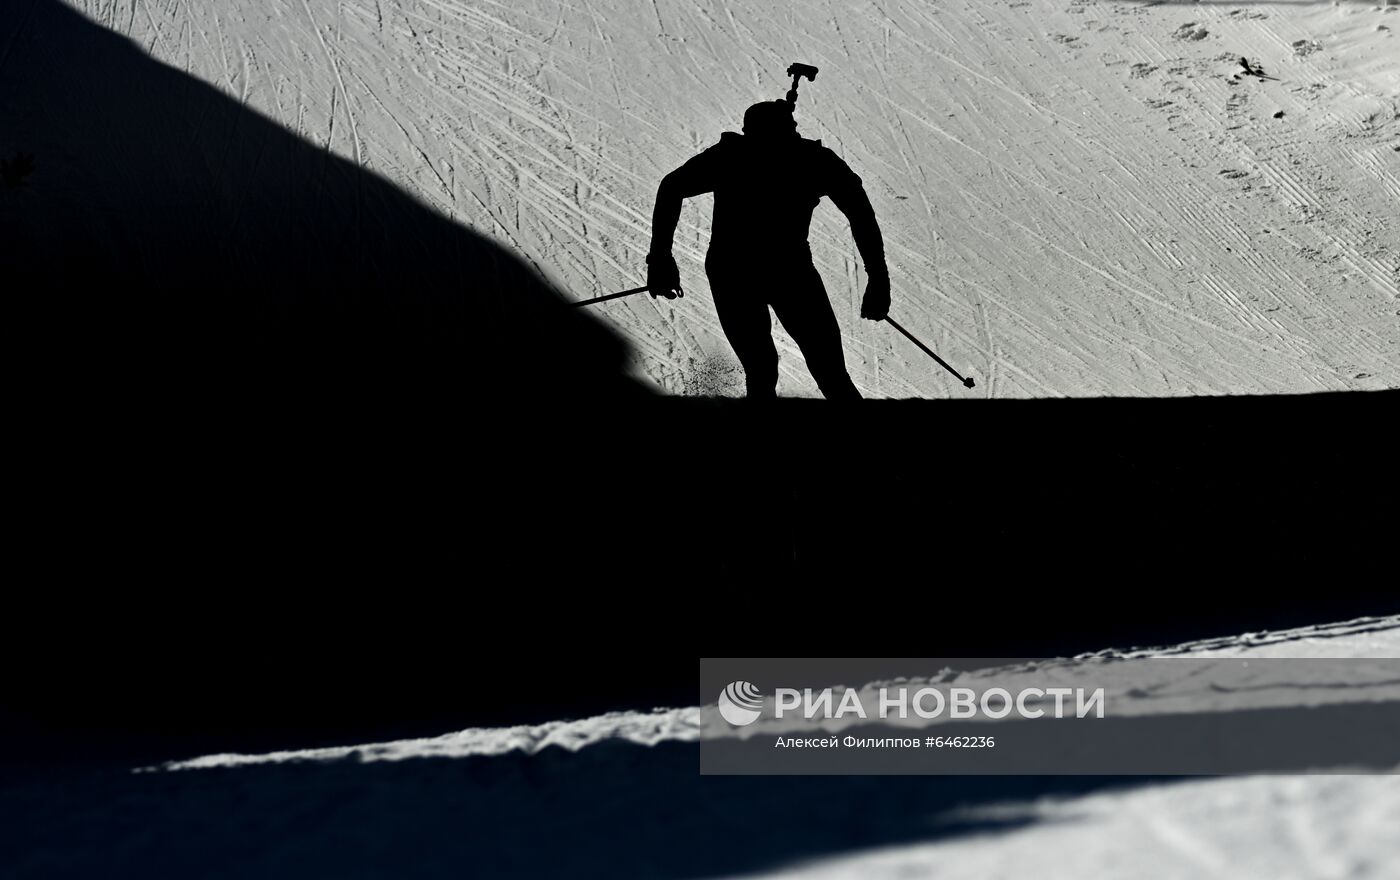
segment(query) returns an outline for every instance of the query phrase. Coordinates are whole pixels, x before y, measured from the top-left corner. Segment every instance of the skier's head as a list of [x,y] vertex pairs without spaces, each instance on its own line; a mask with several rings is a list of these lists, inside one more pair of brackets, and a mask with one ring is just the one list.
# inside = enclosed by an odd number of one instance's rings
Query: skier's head
[[744,114],[743,133],[747,136],[763,139],[779,139],[796,135],[796,125],[790,105],[783,99],[757,103],[749,107]]

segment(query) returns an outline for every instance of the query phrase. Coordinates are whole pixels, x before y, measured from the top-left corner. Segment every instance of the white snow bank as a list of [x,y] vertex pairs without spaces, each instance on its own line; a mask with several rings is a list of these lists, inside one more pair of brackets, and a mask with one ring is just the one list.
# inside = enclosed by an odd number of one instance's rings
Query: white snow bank
[[[650,745],[665,741],[697,741],[700,736],[702,710],[698,707],[656,709],[649,713],[612,713],[590,718],[502,728],[473,728],[437,737],[353,746],[275,752],[263,754],[220,754],[167,763],[143,771],[204,769],[304,761],[392,761],[424,757],[461,757],[498,755],[514,751],[532,754],[552,745],[575,751],[610,740]],[[1078,660],[1113,656],[1137,658],[1159,657],[1380,658],[1400,657],[1400,616],[1365,619],[1272,632],[1251,633],[1230,639],[1211,639],[1164,648],[1092,654]],[[1155,702],[1146,700],[1136,711],[1163,712],[1179,710],[1184,703],[1198,709],[1224,706],[1219,695],[1208,706],[1201,702],[1208,689],[1203,684]],[[1071,676],[1081,663],[1070,660],[1041,662],[1032,669],[1035,675],[1053,674]],[[970,679],[992,672],[967,674]],[[1006,670],[994,671],[1003,680]],[[787,726],[803,724],[798,719]]]
[[1137,880],[1196,880],[1203,877],[1228,877],[1234,880],[1303,878],[1388,877],[1400,861],[1400,782],[1393,777],[1305,776],[1236,778],[1147,787],[1120,793],[1092,794],[1071,799],[987,806],[963,812],[963,818],[1023,818],[1036,820],[1016,830],[891,847],[810,862],[773,872],[746,876],[819,880],[935,877],[944,879],[1131,877]]

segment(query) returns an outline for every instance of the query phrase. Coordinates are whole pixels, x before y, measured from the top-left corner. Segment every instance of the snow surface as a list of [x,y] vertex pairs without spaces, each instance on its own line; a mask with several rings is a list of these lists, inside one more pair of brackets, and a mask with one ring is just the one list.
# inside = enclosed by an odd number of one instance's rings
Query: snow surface
[[[404,740],[379,744],[275,752],[257,755],[223,754],[172,762],[138,772],[202,769],[304,761],[391,761],[422,757],[492,756],[514,751],[533,754],[552,746],[575,751],[609,741],[622,741],[649,746],[665,741],[698,742],[702,728],[699,706],[643,712],[617,712],[591,718],[498,728],[474,728],[438,737]],[[1265,658],[1400,658],[1400,617],[1384,617],[1202,641],[1163,648],[1101,652],[1072,659],[1040,661],[1024,667],[1031,683],[1043,686],[1047,675],[1055,676],[1057,685],[1075,687],[1075,675],[1082,675],[1083,660],[1114,657],[1123,659],[1256,657]],[[1115,706],[1115,714],[1238,710],[1246,696],[1213,692],[1208,681],[1184,683],[1182,689],[1136,705]],[[1299,689],[1258,695],[1259,705],[1278,705],[1279,698],[1342,702],[1358,699],[1353,693],[1339,695]],[[982,678],[1015,691],[1007,670],[998,668],[962,673],[955,683],[974,688]],[[766,733],[814,728],[796,717],[778,723],[767,717],[762,724],[738,730],[749,736],[758,727]],[[1385,679],[1394,668],[1382,667],[1373,698],[1395,699],[1395,681]],[[850,722],[834,721],[820,727],[837,731]],[[1095,667],[1093,681],[1101,682],[1104,667]]]
[[[697,708],[611,715],[528,727],[468,730],[437,738],[263,755],[220,755],[127,772],[0,787],[0,872],[6,876],[415,877],[997,877],[1288,878],[1393,877],[1400,857],[1400,783],[1394,775],[1245,776],[1193,780],[1123,777],[703,777],[698,774]],[[1400,616],[1088,656],[1400,657]]]
[[[737,125],[748,103],[782,96],[790,61],[814,63],[822,72],[800,90],[799,127],[837,150],[863,176],[884,228],[895,290],[894,317],[978,382],[976,394],[999,397],[1307,392],[1400,386],[1400,251],[1394,232],[1400,189],[1400,17],[1394,0],[1306,4],[1146,3],[1087,0],[950,0],[891,3],[629,0],[368,0],[190,3],[137,0],[72,0],[72,5],[168,64],[214,85],[306,138],[395,181],[447,215],[514,248],[580,299],[641,284],[653,196],[662,175]],[[738,394],[742,376],[718,327],[701,265],[708,234],[709,196],[688,205],[675,241],[688,296],[673,304],[637,297],[597,307],[636,348],[638,372],[673,394]],[[828,205],[817,211],[811,242],[841,324],[853,378],[868,396],[929,397],[967,394],[889,328],[857,319],[864,279],[844,220]],[[817,394],[791,342],[781,335],[781,394]],[[1231,78],[1245,54],[1278,79]]]
[[836,878],[989,878],[1012,877],[1257,878],[1394,877],[1400,853],[1400,785],[1394,777],[1259,777],[1145,787],[1126,793],[1097,794],[1071,799],[1049,799],[1027,804],[1007,804],[967,811],[962,818],[1030,819],[1026,828],[1000,834],[982,834],[951,841],[894,847],[752,875],[817,880]]
[[[1020,797],[971,797],[944,810],[901,817],[924,828],[907,839],[885,845],[799,848],[773,866],[740,871],[731,876],[811,878],[955,878],[1127,876],[1146,878],[1328,878],[1393,876],[1400,855],[1400,783],[1395,776],[1259,776],[1166,782],[1148,780],[1123,789],[1052,792]],[[265,755],[218,755],[141,770],[138,777],[238,773],[264,767],[322,764],[347,768],[422,758],[499,759],[512,753],[538,760],[563,751],[594,755],[614,772],[621,799],[661,797],[654,809],[666,810],[669,797],[699,795],[667,793],[664,753],[654,747],[669,741],[692,743],[699,737],[699,709],[687,707],[509,728],[468,730],[442,737],[347,748],[284,752]],[[1400,616],[1222,638],[1166,647],[1101,652],[1085,657],[1400,658]],[[704,835],[695,825],[771,822],[781,836],[774,812],[785,809],[783,800],[750,804],[701,788],[717,801],[705,807],[701,821],[688,815],[665,825],[660,840],[634,841],[631,827],[613,830],[632,855],[616,875],[668,875],[655,849],[692,847]],[[841,823],[892,822],[888,810],[917,809],[899,789],[866,790],[848,803],[833,798],[825,811]],[[558,866],[572,873],[606,875],[618,857],[613,852],[579,853],[560,846]],[[655,759],[605,751],[619,741],[650,747]],[[524,773],[522,786],[533,792],[549,768]],[[757,779],[780,791],[791,780]],[[224,786],[229,779],[214,774],[208,784]],[[568,798],[546,787],[539,797]],[[649,793],[654,772],[658,791]]]
[[[1400,190],[1400,7],[1393,2],[1244,4],[1005,0],[774,3],[593,0],[291,0],[190,3],[167,0],[69,0],[71,7],[318,145],[387,177],[446,215],[510,246],[580,299],[640,284],[654,190],[663,174],[737,125],[744,106],[785,92],[787,63],[803,60],[822,69],[800,92],[799,126],[838,151],[865,180],[885,232],[895,290],[894,316],[994,397],[1272,393],[1400,387],[1400,249],[1394,233]],[[1387,877],[1400,863],[1400,785],[1393,776],[1252,777],[1183,782],[1056,782],[1053,797],[991,781],[865,780],[699,780],[695,757],[700,710],[686,707],[334,749],[212,756],[100,779],[0,788],[5,876],[711,876],[724,874],[834,876]],[[596,307],[633,344],[639,372],[673,394],[736,394],[743,385],[710,303],[702,267],[710,200],[689,203],[675,241],[688,297],[670,304],[639,297]],[[931,397],[965,394],[895,333],[857,318],[864,279],[843,219],[827,205],[813,221],[812,248],[841,323],[852,377],[868,396]],[[1390,618],[1152,650],[1140,655],[1400,657],[1400,619]],[[817,394],[791,342],[780,335],[782,394]],[[1277,81],[1233,78],[1241,54],[1258,61]]]

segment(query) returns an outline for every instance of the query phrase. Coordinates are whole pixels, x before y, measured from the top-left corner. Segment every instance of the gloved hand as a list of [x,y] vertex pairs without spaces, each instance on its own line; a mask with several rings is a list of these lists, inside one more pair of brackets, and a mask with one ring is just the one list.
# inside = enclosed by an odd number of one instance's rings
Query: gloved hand
[[869,279],[861,307],[861,317],[867,319],[875,321],[883,320],[887,316],[890,306],[890,280],[886,270],[881,269],[877,271],[869,271]]
[[648,294],[654,298],[660,296],[670,299],[683,296],[677,264],[670,253],[663,254],[649,254],[646,259],[648,265],[647,276]]

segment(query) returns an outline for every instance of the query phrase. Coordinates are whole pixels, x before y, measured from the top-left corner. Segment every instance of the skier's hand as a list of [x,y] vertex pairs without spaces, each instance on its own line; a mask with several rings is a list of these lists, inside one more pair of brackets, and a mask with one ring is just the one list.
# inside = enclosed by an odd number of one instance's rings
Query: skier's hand
[[874,321],[883,320],[888,314],[890,306],[890,280],[887,272],[883,271],[871,272],[861,307],[861,317]]
[[676,262],[670,254],[649,254],[646,259],[648,264],[647,277],[648,294],[654,298],[659,296],[671,299],[683,296]]

